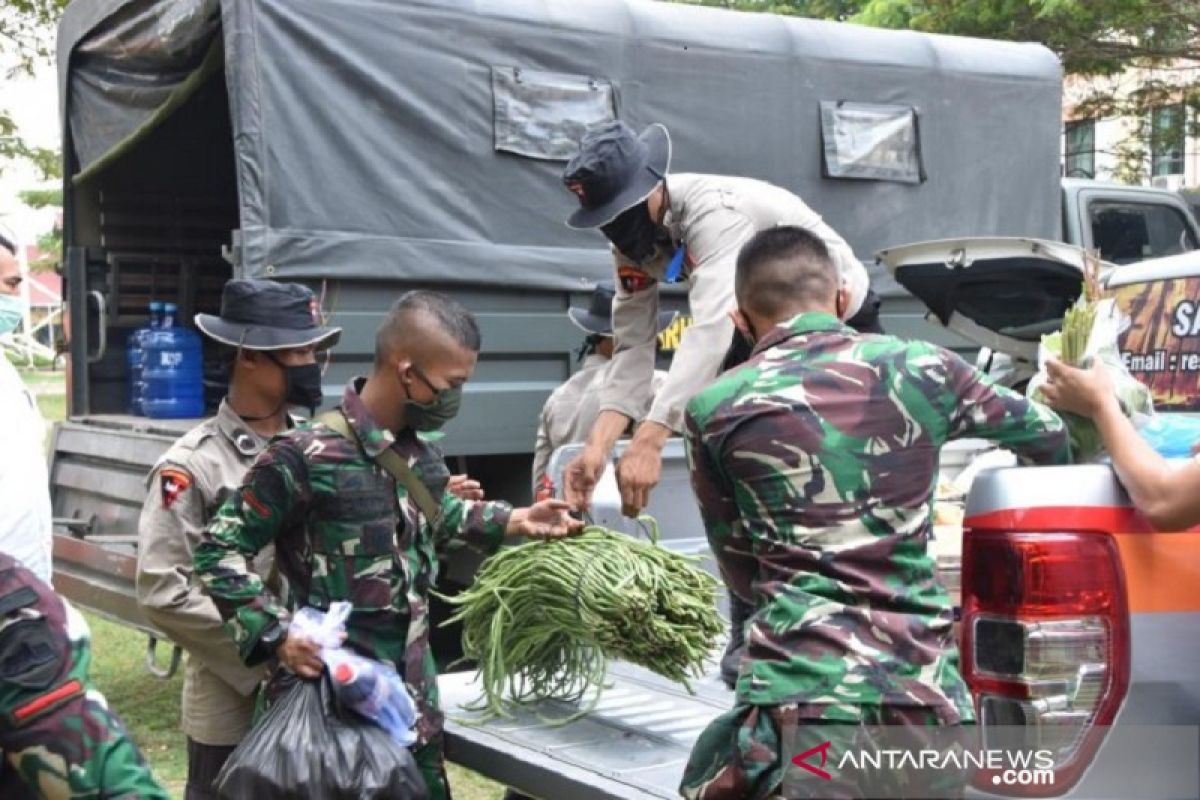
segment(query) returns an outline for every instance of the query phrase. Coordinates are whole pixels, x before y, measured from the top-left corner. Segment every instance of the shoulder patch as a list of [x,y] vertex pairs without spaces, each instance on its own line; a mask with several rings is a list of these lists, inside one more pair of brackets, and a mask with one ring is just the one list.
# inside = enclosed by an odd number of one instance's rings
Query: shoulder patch
[[619,280],[623,289],[627,293],[636,293],[655,286],[656,280],[648,274],[639,269],[629,266],[620,266],[617,271]]
[[176,500],[192,486],[193,480],[191,474],[179,467],[163,467],[160,473],[160,488],[162,505],[164,509],[169,509]]
[[10,722],[19,727],[69,702],[85,693],[85,688],[80,680],[74,678],[54,689],[46,692],[15,709],[9,714]]

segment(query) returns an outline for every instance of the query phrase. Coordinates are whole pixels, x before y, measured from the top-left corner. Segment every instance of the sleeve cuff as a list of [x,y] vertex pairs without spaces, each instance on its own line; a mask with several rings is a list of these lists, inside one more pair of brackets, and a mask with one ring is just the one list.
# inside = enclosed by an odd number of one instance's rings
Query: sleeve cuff
[[[246,665],[251,667],[263,663],[273,656],[276,648],[286,635],[288,619],[277,617],[272,614],[255,610],[241,609],[236,617],[225,624],[238,643],[239,654]],[[269,640],[277,631],[280,635],[272,644]],[[247,614],[257,618],[245,619]]]
[[684,408],[667,408],[656,403],[647,415],[644,421],[658,423],[668,428],[675,434],[681,434],[684,429]]
[[499,550],[506,537],[506,533],[513,509],[511,505],[504,501],[490,501],[485,516],[487,520],[484,527],[483,546],[486,553],[490,554]]

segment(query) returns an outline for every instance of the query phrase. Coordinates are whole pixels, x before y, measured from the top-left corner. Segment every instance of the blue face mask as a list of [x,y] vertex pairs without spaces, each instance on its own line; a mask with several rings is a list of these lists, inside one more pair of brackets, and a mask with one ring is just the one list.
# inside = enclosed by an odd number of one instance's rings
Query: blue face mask
[[13,332],[23,320],[25,307],[21,297],[7,294],[0,294],[0,336]]

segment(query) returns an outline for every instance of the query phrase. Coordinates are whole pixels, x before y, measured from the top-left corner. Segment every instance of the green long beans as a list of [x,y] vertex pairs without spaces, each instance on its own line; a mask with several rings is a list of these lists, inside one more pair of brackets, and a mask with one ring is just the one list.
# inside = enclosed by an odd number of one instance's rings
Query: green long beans
[[448,600],[458,610],[446,624],[462,621],[464,658],[477,661],[484,695],[477,709],[486,709],[487,716],[504,715],[511,706],[553,699],[573,704],[592,698],[578,713],[557,722],[565,722],[587,712],[596,702],[605,679],[607,662],[613,658],[628,661],[680,682],[703,675],[704,664],[724,627],[715,606],[719,582],[696,565],[697,559],[679,555],[657,545],[656,525],[649,519],[653,531],[651,543],[593,525],[570,539],[531,543],[503,550],[484,562],[472,588]]

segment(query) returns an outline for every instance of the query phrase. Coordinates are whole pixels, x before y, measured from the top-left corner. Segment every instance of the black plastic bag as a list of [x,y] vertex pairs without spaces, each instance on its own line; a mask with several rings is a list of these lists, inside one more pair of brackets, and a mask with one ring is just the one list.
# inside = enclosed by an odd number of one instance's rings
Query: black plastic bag
[[234,800],[253,798],[324,800],[428,800],[428,791],[411,751],[395,742],[385,730],[363,720],[338,705],[326,675],[316,681],[298,680],[269,710],[228,759],[213,785],[219,797]]

